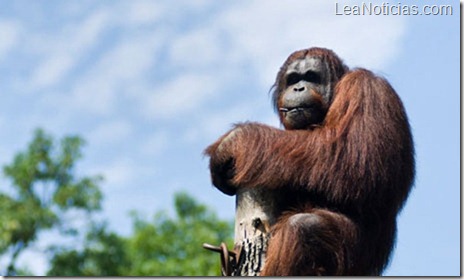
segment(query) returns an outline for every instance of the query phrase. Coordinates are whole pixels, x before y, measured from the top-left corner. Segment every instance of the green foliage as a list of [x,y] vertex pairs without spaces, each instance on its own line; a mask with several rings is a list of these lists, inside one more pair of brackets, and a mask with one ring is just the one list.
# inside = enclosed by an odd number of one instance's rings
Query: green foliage
[[218,244],[223,241],[231,243],[232,223],[219,220],[214,213],[205,206],[198,203],[191,197],[185,193],[177,193],[175,197],[176,218],[172,218],[162,211],[156,213],[152,221],[143,220],[134,213],[133,218],[133,234],[128,237],[120,237],[113,233],[109,233],[103,228],[94,230],[88,235],[85,247],[81,250],[68,250],[57,253],[52,261],[52,266],[48,274],[50,276],[205,276],[209,275],[217,277],[220,273],[220,266],[219,255],[208,251],[202,248],[201,244],[205,242],[213,244]]
[[26,150],[17,154],[14,158],[12,163],[4,167],[4,174],[12,182],[11,193],[0,193],[0,224],[2,228],[0,232],[0,255],[5,255],[10,259],[5,275],[17,275],[20,271],[16,266],[16,261],[19,255],[34,242],[40,232],[57,227],[66,228],[65,217],[66,212],[70,210],[82,210],[86,212],[90,212],[100,209],[101,194],[97,184],[102,179],[98,177],[90,177],[76,178],[74,174],[74,166],[77,160],[81,158],[81,147],[84,141],[78,137],[65,137],[58,146],[54,143],[53,139],[42,130],[36,130],[33,139]]
[[[37,130],[26,150],[18,153],[10,164],[4,167],[4,174],[11,183],[11,188],[0,188],[0,257],[8,262],[7,267],[0,269],[0,275],[32,275],[28,268],[18,267],[16,262],[20,254],[33,246],[40,233],[52,230],[71,240],[64,245],[54,244],[46,249],[50,261],[48,275],[53,276],[191,276],[220,275],[220,262],[219,255],[201,248],[203,243],[218,244],[222,242],[232,243],[232,223],[220,220],[208,207],[199,203],[186,193],[176,193],[174,201],[176,216],[172,217],[163,211],[156,212],[152,220],[145,220],[136,214],[132,214],[133,226],[132,235],[122,236],[110,231],[105,223],[95,221],[91,214],[100,209],[102,197],[98,184],[101,180],[101,176],[87,177],[76,177],[76,163],[82,157],[81,148],[85,141],[75,136],[63,138],[58,144],[42,130]],[[81,222],[80,229],[68,219],[69,214],[83,213],[86,220]],[[82,227],[82,222],[88,226]]]
[[163,212],[158,212],[151,223],[135,217],[134,234],[129,240],[130,259],[135,261],[128,275],[147,276],[194,276],[219,275],[220,271],[219,255],[206,250],[202,248],[202,243],[220,244],[223,240],[231,243],[232,224],[224,221],[220,221],[214,213],[208,210],[206,206],[198,204],[193,198],[184,193],[178,193],[175,197],[176,219],[172,219]]
[[125,252],[126,246],[126,241],[121,237],[114,233],[109,232],[106,228],[106,224],[94,224],[91,229],[87,234],[83,250],[78,251],[74,249],[56,248],[51,262],[51,266],[47,276],[114,276],[123,275],[126,268],[130,263]]

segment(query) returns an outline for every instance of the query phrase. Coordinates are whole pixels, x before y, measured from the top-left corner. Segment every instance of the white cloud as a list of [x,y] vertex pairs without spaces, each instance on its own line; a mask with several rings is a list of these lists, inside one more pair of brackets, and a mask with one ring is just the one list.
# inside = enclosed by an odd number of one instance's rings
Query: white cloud
[[[170,66],[181,70],[173,80],[150,91],[153,96],[140,98],[150,117],[167,119],[196,110],[208,101],[203,100],[211,96],[211,88],[215,88],[215,83],[221,84],[221,88],[233,88],[235,79],[245,79],[243,70],[244,64],[251,68],[251,72],[256,77],[254,81],[264,88],[269,88],[273,83],[279,67],[290,53],[296,50],[313,46],[321,46],[334,49],[350,66],[361,66],[377,69],[386,67],[395,55],[404,32],[404,20],[391,17],[345,17],[335,16],[334,8],[325,1],[302,2],[297,0],[291,0],[284,3],[280,1],[267,1],[265,8],[262,1],[247,1],[223,10],[205,19],[205,23],[176,34],[171,41],[169,50]],[[214,93],[218,95],[226,91],[221,90]],[[216,69],[224,69],[220,72]]]
[[161,4],[161,2],[156,2],[148,0],[143,0],[141,1],[137,1],[123,2],[121,6],[123,13],[127,13],[127,17],[123,17],[125,21],[135,24],[151,23],[157,20],[162,16],[165,9],[164,5]]
[[[249,99],[244,99],[228,105],[230,109],[213,114],[214,110],[201,109],[222,94],[230,94],[226,89],[234,88],[237,79],[245,81],[244,64],[256,79],[252,80],[264,89],[269,89],[280,66],[292,51],[313,46],[320,46],[334,49],[350,66],[362,66],[375,69],[386,67],[395,55],[404,32],[404,20],[391,17],[345,17],[335,16],[334,6],[324,1],[303,2],[296,0],[291,0],[284,3],[280,1],[267,1],[264,8],[262,1],[246,1],[205,17],[203,23],[175,34],[170,41],[168,51],[170,62],[169,67],[179,70],[167,83],[154,85],[140,92],[139,101],[146,115],[154,119],[174,120],[196,113],[207,116],[203,125],[195,126],[185,132],[185,139],[194,139],[212,134],[234,122],[245,119],[251,115],[253,108],[249,108]],[[264,119],[276,124],[275,119],[270,117],[273,112],[269,106],[269,112],[263,113]]]
[[[213,0],[192,4],[192,10],[180,9],[176,6],[146,1],[122,2],[110,8],[95,10],[81,21],[66,25],[63,31],[51,36],[51,42],[41,41],[50,49],[34,72],[32,87],[56,85],[85,58],[90,65],[83,68],[84,72],[69,82],[71,96],[62,93],[63,107],[66,111],[110,116],[114,112],[118,99],[125,95],[134,99],[145,114],[153,119],[170,119],[174,116],[184,116],[195,111],[208,102],[213,93],[218,97],[223,91],[218,88],[219,83],[222,89],[234,87],[238,79],[244,79],[244,69],[255,77],[254,82],[267,89],[272,85],[279,67],[291,51],[316,45],[334,48],[349,65],[382,68],[394,57],[404,30],[404,20],[391,17],[347,17],[335,16],[333,6],[323,1],[302,2],[297,0],[290,0],[285,2],[268,0],[264,8],[262,1],[244,1],[210,14],[199,24],[193,25],[180,32],[166,33],[168,26],[139,29],[133,33],[125,33],[111,42],[109,49],[101,55],[95,57],[90,52],[107,30],[147,23],[181,20],[216,4]],[[168,82],[155,80],[147,74],[150,70],[167,69],[173,69],[173,74]],[[167,51],[166,61],[159,62],[160,52]],[[179,16],[168,18],[173,13]]]
[[112,121],[106,122],[100,124],[89,136],[89,141],[94,145],[106,145],[110,143],[113,143],[122,141],[126,141],[129,136],[133,133],[133,129],[131,124],[125,120],[116,120]]
[[138,165],[130,159],[124,158],[120,158],[107,163],[107,164],[99,166],[95,166],[92,170],[98,171],[90,174],[102,174],[104,178],[103,188],[105,193],[110,193],[115,190],[120,189],[126,188],[132,186],[131,182],[133,182],[136,177]]
[[138,37],[129,37],[114,45],[114,47],[100,58],[88,72],[79,77],[73,85],[72,96],[72,104],[76,109],[83,110],[93,114],[102,114],[107,115],[113,113],[117,99],[123,94],[130,95],[136,95],[138,94],[124,91],[125,87],[132,88],[132,84],[136,84],[145,78],[147,71],[155,64],[155,56],[157,48],[158,38],[153,36],[155,34],[145,34],[148,36]]
[[145,139],[142,139],[143,143],[140,145],[140,149],[139,152],[144,156],[148,156],[150,157],[157,156],[167,149],[169,146],[169,139],[170,139],[169,135],[167,131],[158,131],[150,135]]
[[4,58],[13,48],[18,42],[19,38],[19,34],[20,28],[19,24],[16,22],[5,20],[1,20],[0,23],[0,60]]
[[69,47],[72,51],[77,52],[82,52],[88,50],[88,48],[94,45],[100,39],[100,35],[112,24],[110,10],[97,10],[85,18],[83,22],[77,22],[73,24],[73,25],[67,33],[67,38],[71,40]]
[[211,95],[218,90],[218,84],[216,80],[211,79],[211,76],[200,74],[190,73],[178,76],[161,86],[156,88],[154,92],[150,96],[146,96],[143,104],[144,108],[144,113],[151,118],[158,119],[176,119],[179,117],[185,118],[186,116],[191,115],[196,111],[198,114],[199,107],[202,105],[206,105],[206,102]]
[[34,87],[45,87],[53,85],[58,82],[70,70],[74,64],[74,60],[72,56],[63,54],[64,55],[55,55],[48,58],[41,64],[36,69],[32,79]]
[[[220,30],[213,27],[203,27],[181,35],[175,38],[169,50],[171,60],[174,66],[183,68],[184,67],[188,67],[198,69],[204,69],[207,67],[213,67],[217,64],[227,62],[227,60],[231,55],[221,48],[221,37]],[[215,68],[209,68],[210,71]]]
[[[341,17],[325,24],[326,34],[319,44],[325,45],[333,49],[351,67],[362,67],[374,69],[379,69],[387,67],[391,63],[400,47],[402,38],[405,33],[405,18],[383,17]],[[330,35],[330,32],[336,32],[337,36]]]
[[157,34],[149,34],[149,33],[142,36],[129,37],[116,44],[114,48],[105,55],[97,65],[94,74],[102,73],[107,78],[114,80],[124,80],[133,81],[140,78],[143,78],[143,74],[154,64],[154,54],[157,50],[157,38],[150,37]]
[[109,16],[107,11],[97,11],[87,17],[82,21],[66,24],[61,32],[57,33],[53,33],[48,36],[35,35],[36,37],[35,47],[42,53],[41,63],[33,70],[31,87],[35,89],[40,88],[53,86],[63,81],[66,76],[80,61],[79,61],[91,47],[95,45],[98,40],[100,35],[109,24]]
[[272,82],[279,67],[290,53],[297,50],[313,46],[319,46],[332,48],[348,61],[369,67],[379,68],[384,67],[394,56],[404,32],[405,19],[396,17],[349,17],[335,16],[334,6],[322,0],[304,2],[296,0],[288,1],[266,1],[266,7],[263,7],[263,1],[250,1],[234,7],[217,16],[217,24],[228,30],[236,47],[255,69],[263,85],[267,85]]

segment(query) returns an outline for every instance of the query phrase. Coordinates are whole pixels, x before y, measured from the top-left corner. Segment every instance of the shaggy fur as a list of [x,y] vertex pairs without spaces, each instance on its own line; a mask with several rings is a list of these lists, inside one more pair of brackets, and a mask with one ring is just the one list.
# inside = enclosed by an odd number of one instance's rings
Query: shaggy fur
[[273,101],[277,105],[285,86],[285,73],[289,64],[295,60],[310,56],[319,57],[330,66],[331,102],[322,125],[302,130],[283,130],[257,123],[240,123],[204,151],[210,157],[210,166],[213,183],[220,190],[230,195],[234,195],[237,188],[263,187],[281,192],[285,201],[281,210],[282,214],[273,228],[265,265],[260,275],[380,275],[387,265],[395,242],[397,216],[407,198],[413,183],[415,170],[413,141],[407,117],[400,98],[386,80],[365,69],[349,70],[331,50],[314,48],[293,53],[283,65],[277,76]]

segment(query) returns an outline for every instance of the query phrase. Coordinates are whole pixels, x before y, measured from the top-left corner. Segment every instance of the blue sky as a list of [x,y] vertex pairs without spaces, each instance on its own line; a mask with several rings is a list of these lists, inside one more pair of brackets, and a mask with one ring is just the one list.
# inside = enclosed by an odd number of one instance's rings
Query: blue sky
[[[454,15],[378,15],[370,16],[336,15],[335,4],[360,5],[362,1],[314,1],[292,0],[217,1],[213,0],[181,1],[58,1],[18,1],[0,1],[0,131],[0,166],[9,163],[15,153],[27,145],[35,128],[42,127],[57,137],[76,133],[88,141],[78,170],[79,174],[102,174],[106,177],[102,186],[105,196],[103,216],[109,219],[111,228],[123,234],[130,234],[129,210],[136,210],[149,218],[156,210],[171,209],[174,192],[185,190],[217,211],[222,218],[232,219],[234,215],[234,200],[211,187],[207,159],[202,156],[203,149],[228,130],[234,122],[251,120],[279,127],[277,117],[273,111],[269,91],[279,67],[291,52],[312,46],[330,47],[341,56],[350,67],[365,67],[388,78],[403,100],[410,119],[416,146],[417,177],[414,189],[399,219],[398,241],[392,261],[384,275],[460,275],[460,68],[459,1],[389,1],[391,5],[402,5],[451,4]],[[31,252],[20,260],[38,274],[45,272],[45,261],[38,252]],[[10,183],[0,178],[0,190]]]

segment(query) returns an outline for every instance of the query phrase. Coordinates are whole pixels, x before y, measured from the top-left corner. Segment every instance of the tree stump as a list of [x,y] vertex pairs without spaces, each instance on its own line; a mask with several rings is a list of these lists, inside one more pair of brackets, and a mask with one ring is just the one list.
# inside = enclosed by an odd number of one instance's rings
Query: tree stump
[[271,226],[276,223],[279,197],[277,193],[268,189],[258,188],[249,189],[249,188],[238,189],[236,196],[235,236],[234,239],[234,250],[238,253],[238,257],[236,267],[232,273],[233,276],[258,276],[264,265],[266,259],[266,255]]

